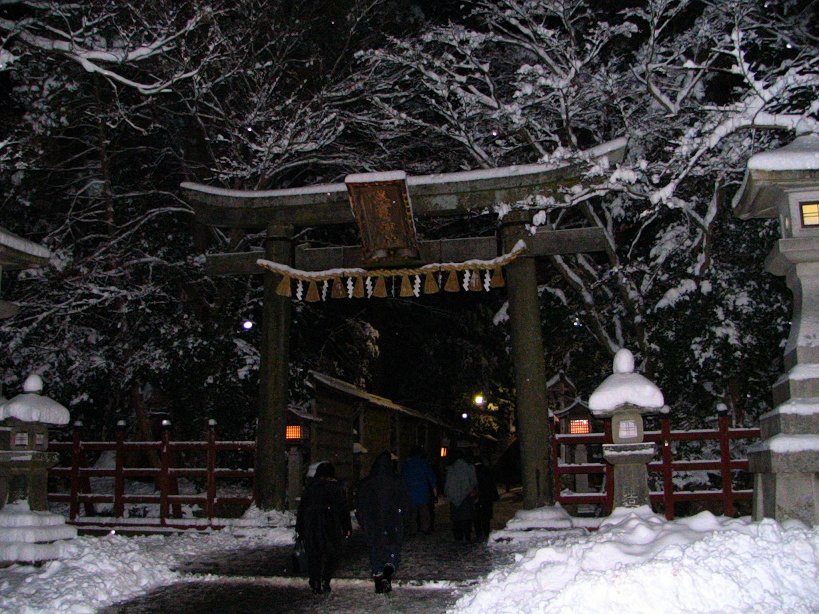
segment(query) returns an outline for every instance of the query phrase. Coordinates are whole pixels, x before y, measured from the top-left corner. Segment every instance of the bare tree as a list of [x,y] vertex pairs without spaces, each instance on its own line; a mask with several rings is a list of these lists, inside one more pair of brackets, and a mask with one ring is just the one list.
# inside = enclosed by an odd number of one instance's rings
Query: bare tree
[[[425,171],[531,162],[584,161],[583,150],[618,136],[629,138],[628,158],[615,168],[591,164],[584,181],[554,200],[538,199],[503,206],[535,208],[534,224],[560,228],[582,223],[602,228],[609,246],[606,257],[552,257],[551,262],[559,276],[543,287],[547,302],[571,314],[570,320],[610,355],[625,344],[637,349],[644,360],[660,358],[675,341],[690,347],[679,382],[701,374],[713,405],[725,392],[724,378],[751,360],[749,346],[772,343],[763,331],[782,330],[781,302],[770,303],[770,280],[753,277],[731,257],[742,240],[765,245],[766,229],[731,221],[729,196],[736,186],[746,159],[757,148],[769,146],[793,133],[817,131],[817,40],[807,25],[816,19],[812,2],[704,2],[697,0],[652,0],[643,7],[620,12],[578,0],[478,0],[464,25],[452,24],[365,54],[366,70],[375,76],[374,107],[381,120],[379,138],[394,145],[392,159],[413,151],[409,143],[423,133],[427,144],[446,152],[440,157],[427,154]],[[756,356],[753,379],[764,380],[770,366]],[[684,314],[698,312],[701,327],[694,334]],[[562,359],[564,368],[579,353],[568,348]],[[759,326],[759,313],[768,314],[768,326]]]

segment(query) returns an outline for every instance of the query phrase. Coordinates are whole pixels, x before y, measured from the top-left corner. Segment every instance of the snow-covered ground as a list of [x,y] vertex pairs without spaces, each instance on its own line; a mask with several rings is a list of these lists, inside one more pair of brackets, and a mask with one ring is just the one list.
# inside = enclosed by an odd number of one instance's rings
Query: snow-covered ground
[[[576,611],[667,612],[779,612],[810,613],[819,611],[819,528],[811,529],[797,523],[780,524],[769,520],[756,523],[747,518],[725,519],[705,512],[693,517],[669,522],[643,508],[616,511],[595,533],[576,526],[560,507],[519,512],[503,530],[491,534],[492,547],[517,551],[514,562],[491,573],[457,602],[452,612],[572,612]],[[0,571],[0,611],[16,613],[53,612],[89,612],[181,578],[172,569],[192,556],[262,544],[289,544],[293,538],[292,527],[263,529],[229,529],[212,533],[128,538],[113,534],[101,538],[82,537],[72,541],[69,558],[35,567],[15,565]]]
[[[492,537],[510,541],[515,547],[530,546],[524,553],[516,555],[514,563],[491,573],[476,589],[458,600],[454,611],[493,614],[525,612],[714,612],[819,612],[819,528],[810,529],[797,522],[782,525],[772,520],[752,522],[750,518],[728,519],[704,512],[693,517],[667,521],[645,508],[619,509],[592,534],[575,528],[553,533],[541,527],[566,525],[566,518],[557,507],[519,513],[507,526],[507,530],[494,533]],[[528,531],[509,531],[516,524]]]
[[[279,526],[262,528],[233,527],[213,532],[188,531],[180,534],[128,537],[112,533],[103,537],[80,537],[70,541],[64,549],[66,558],[45,563],[42,567],[15,565],[0,570],[0,612],[32,614],[42,612],[69,612],[73,614],[93,613],[102,607],[143,593],[152,588],[181,580],[181,574],[171,570],[190,559],[210,553],[234,550],[249,546],[293,544],[294,535],[292,514],[276,514]],[[252,508],[243,520],[255,518],[260,526],[271,522],[270,516]]]

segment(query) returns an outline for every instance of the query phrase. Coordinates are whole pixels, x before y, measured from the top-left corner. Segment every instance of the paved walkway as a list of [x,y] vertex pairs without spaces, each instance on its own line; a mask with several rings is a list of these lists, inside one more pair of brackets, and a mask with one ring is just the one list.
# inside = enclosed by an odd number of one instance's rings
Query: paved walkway
[[[386,612],[413,613],[445,612],[463,592],[498,565],[510,561],[511,555],[491,550],[483,543],[453,542],[446,506],[439,506],[435,532],[428,536],[420,535],[406,539],[402,554],[402,565],[393,582],[393,591],[385,595],[374,593],[369,571],[367,549],[360,531],[356,532],[349,541],[330,595],[312,595],[306,585],[306,579],[292,574],[290,547],[258,547],[190,561],[178,570],[187,576],[185,581],[155,590],[139,598],[107,608],[102,613],[142,614],[171,612],[183,614],[232,612],[252,613],[289,612],[320,612],[324,614],[359,612]],[[516,498],[506,496],[497,504],[493,527],[501,528],[521,504]]]

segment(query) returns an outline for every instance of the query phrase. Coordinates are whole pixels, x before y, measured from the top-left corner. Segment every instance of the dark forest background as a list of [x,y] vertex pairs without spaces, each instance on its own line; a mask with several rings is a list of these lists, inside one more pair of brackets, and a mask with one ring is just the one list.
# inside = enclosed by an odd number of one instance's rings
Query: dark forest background
[[[73,3],[0,0],[0,225],[53,251],[48,268],[3,275],[3,297],[22,306],[19,315],[0,323],[2,392],[11,397],[31,371],[43,375],[49,395],[63,402],[91,431],[105,438],[121,418],[144,437],[154,415],[170,416],[177,431],[195,438],[213,417],[230,437],[252,437],[257,404],[259,331],[241,324],[261,319],[261,277],[210,278],[204,273],[204,253],[256,248],[262,237],[200,226],[178,188],[184,180],[237,189],[273,189],[340,181],[347,173],[401,169],[416,175],[535,162],[589,162],[585,150],[621,136],[630,139],[625,161],[616,168],[589,164],[584,183],[557,199],[535,199],[419,226],[422,238],[491,235],[504,211],[517,207],[535,208],[537,224],[554,228],[594,225],[606,231],[610,253],[543,260],[540,266],[544,351],[549,375],[573,382],[570,394],[585,398],[609,372],[614,351],[629,346],[683,423],[700,426],[723,407],[741,424],[749,424],[770,405],[769,387],[779,371],[790,305],[783,281],[764,272],[763,261],[779,231],[772,221],[739,221],[730,206],[749,155],[786,143],[797,134],[817,131],[817,42],[815,2],[658,0],[619,3],[590,1],[232,0],[209,2],[82,0]],[[454,421],[480,390],[488,397],[490,410],[469,419],[473,429],[504,436],[514,398],[503,293],[296,304],[291,369],[292,402],[306,402],[305,373],[316,369]],[[317,246],[357,243],[356,229],[302,228],[299,239]]]

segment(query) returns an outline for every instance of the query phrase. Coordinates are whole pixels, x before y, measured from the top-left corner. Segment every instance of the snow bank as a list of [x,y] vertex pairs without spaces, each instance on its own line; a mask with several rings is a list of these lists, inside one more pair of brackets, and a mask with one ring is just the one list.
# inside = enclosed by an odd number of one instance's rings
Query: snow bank
[[159,586],[179,581],[182,577],[172,570],[188,560],[214,552],[225,552],[247,546],[265,544],[274,545],[293,544],[293,530],[289,530],[285,541],[283,530],[258,535],[252,539],[241,539],[228,530],[209,533],[188,532],[184,534],[126,538],[113,533],[103,538],[81,537],[69,543],[66,560],[48,562],[40,568],[28,566],[14,566],[0,571],[0,612],[26,614],[68,612],[79,614],[90,614],[108,605],[142,594]]
[[581,535],[556,531],[549,543],[517,556],[514,563],[494,571],[474,590],[462,597],[451,611],[494,614],[526,612],[698,612],[819,612],[819,584],[816,580],[819,569],[819,528],[809,529],[798,523],[781,525],[769,519],[756,524],[749,519],[724,519],[705,512],[694,517],[668,522],[650,512],[647,507],[634,510],[615,510],[616,514],[604,522],[595,534]]

